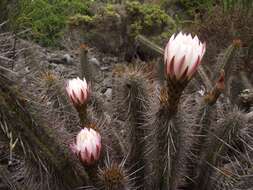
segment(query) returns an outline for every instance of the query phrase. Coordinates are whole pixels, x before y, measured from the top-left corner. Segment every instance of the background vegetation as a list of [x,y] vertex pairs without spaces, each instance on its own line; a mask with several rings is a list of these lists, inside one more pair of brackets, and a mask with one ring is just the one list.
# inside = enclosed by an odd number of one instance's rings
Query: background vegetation
[[[34,40],[42,45],[47,46],[55,46],[59,45],[59,41],[63,34],[66,27],[66,22],[69,17],[76,14],[82,14],[86,15],[90,14],[88,8],[92,2],[92,0],[53,0],[49,1],[41,0],[21,0],[13,3],[9,3],[7,7],[8,14],[11,20],[11,27],[18,30],[21,30],[29,28],[31,29],[31,36]],[[3,2],[2,4],[7,4],[7,0],[5,3]]]
[[[146,34],[151,30],[151,33],[156,32],[153,28],[157,28],[158,31],[164,29],[163,35],[166,39],[173,31],[169,31],[166,27],[167,23],[172,21],[170,16],[173,16],[176,21],[182,21],[197,18],[201,18],[206,12],[210,12],[214,7],[219,6],[223,7],[224,12],[237,8],[248,9],[253,6],[253,0],[175,0],[171,1],[159,0],[144,0],[139,2],[135,0],[104,1],[100,0],[31,0],[10,0],[12,1],[2,0],[0,3],[0,21],[2,22],[8,19],[10,20],[10,27],[15,31],[30,28],[31,32],[29,36],[30,38],[44,46],[56,47],[60,45],[60,41],[67,28],[67,22],[69,18],[76,15],[89,16],[94,16],[97,10],[104,3],[108,3],[107,11],[111,5],[116,3],[121,4],[126,4],[126,10],[130,20],[130,24],[134,35],[141,33]],[[91,6],[97,3],[97,6]],[[175,10],[171,11],[173,7]]]

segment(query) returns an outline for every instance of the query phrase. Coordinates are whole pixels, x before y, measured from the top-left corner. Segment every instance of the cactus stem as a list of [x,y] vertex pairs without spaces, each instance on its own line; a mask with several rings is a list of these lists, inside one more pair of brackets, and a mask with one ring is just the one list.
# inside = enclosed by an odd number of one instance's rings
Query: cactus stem
[[90,63],[89,65],[88,56],[88,49],[87,45],[83,44],[81,44],[80,47],[80,54],[81,52],[80,61],[80,74],[81,78],[85,78],[86,79],[88,83],[92,82],[92,69]]

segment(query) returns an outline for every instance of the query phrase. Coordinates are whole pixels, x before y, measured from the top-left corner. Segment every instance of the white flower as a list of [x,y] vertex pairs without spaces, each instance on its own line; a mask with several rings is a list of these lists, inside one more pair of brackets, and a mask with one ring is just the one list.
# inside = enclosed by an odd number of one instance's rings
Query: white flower
[[99,133],[94,130],[90,128],[83,128],[78,134],[76,138],[76,143],[72,146],[72,150],[77,154],[81,162],[85,165],[90,165],[94,164],[98,159],[99,161],[101,150],[101,137]]
[[78,76],[77,78],[69,80],[66,87],[66,90],[69,97],[75,106],[76,105],[81,105],[87,102],[89,95],[90,95],[89,88],[85,79],[85,77],[82,81]]
[[206,49],[206,45],[199,40],[197,36],[192,37],[191,34],[186,35],[181,32],[177,35],[173,34],[166,46],[165,50],[164,57],[166,67],[166,73],[171,77],[175,76],[177,80],[187,77],[189,79],[191,78],[196,71],[199,64],[200,64]]

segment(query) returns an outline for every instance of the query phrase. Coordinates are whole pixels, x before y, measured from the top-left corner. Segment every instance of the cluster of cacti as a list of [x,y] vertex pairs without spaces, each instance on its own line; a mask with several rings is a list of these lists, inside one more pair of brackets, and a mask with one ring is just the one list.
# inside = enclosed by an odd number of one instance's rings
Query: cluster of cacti
[[[232,104],[227,94],[220,96],[226,87],[231,68],[228,65],[239,43],[235,41],[225,55],[222,66],[217,74],[217,80],[214,84],[207,78],[203,68],[199,68],[206,49],[205,44],[200,41],[197,36],[193,37],[189,34],[180,33],[171,37],[165,49],[164,58],[164,73],[158,73],[166,79],[158,81],[145,65],[124,66],[113,69],[113,81],[112,106],[105,108],[92,87],[92,76],[97,74],[92,73],[85,57],[86,47],[82,47],[81,76],[69,80],[55,76],[53,72],[48,70],[34,61],[28,63],[31,69],[29,73],[24,75],[15,74],[7,68],[0,68],[0,183],[5,184],[7,189],[84,189],[119,190],[142,189],[149,190],[177,190],[181,189],[190,190],[230,190],[249,189],[253,188],[253,157],[252,114],[245,113]],[[191,81],[198,70],[201,79],[206,81],[201,84],[208,84],[204,92],[200,91],[199,81]],[[88,78],[88,84],[85,79]]]

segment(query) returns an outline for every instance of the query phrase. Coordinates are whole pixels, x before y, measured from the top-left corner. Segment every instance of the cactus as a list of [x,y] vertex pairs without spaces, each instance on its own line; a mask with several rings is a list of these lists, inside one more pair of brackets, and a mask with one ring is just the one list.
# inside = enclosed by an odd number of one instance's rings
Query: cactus
[[[191,80],[203,56],[205,47],[198,39],[179,33],[179,41],[185,38],[191,43],[199,42],[192,47],[196,49],[196,57],[187,62],[188,51],[184,48],[172,55],[170,45],[173,40],[177,44],[178,37],[172,37],[165,51],[143,37],[138,40],[165,55],[165,64],[160,66],[165,71],[160,73],[159,81],[151,75],[145,65],[136,63],[132,66],[123,66],[114,69],[112,106],[105,108],[83,78],[77,79],[64,85],[64,79],[33,61],[32,69],[28,74],[21,76],[5,67],[0,67],[0,185],[4,183],[10,189],[58,189],[65,190],[78,188],[82,189],[117,190],[148,189],[162,190],[166,189],[175,190],[183,189],[190,190],[216,190],[252,188],[252,154],[253,138],[251,117],[252,112],[246,114],[228,101],[228,96],[222,95],[231,74],[228,63],[238,48],[233,45],[228,48],[223,59],[221,68],[213,75],[217,77],[215,82],[210,80],[203,67],[198,72],[206,90],[205,94],[199,93],[198,85],[194,84],[197,80]],[[92,70],[85,70],[86,58],[82,57],[82,75],[92,84]],[[177,59],[180,54],[186,55],[181,59]],[[29,79],[29,83],[20,79]],[[67,92],[63,91],[66,86]],[[22,90],[26,86],[26,91]]]
[[[146,168],[145,163],[148,159],[146,153],[148,148],[145,143],[145,138],[148,134],[148,129],[147,124],[148,118],[147,113],[150,108],[150,101],[148,98],[151,91],[152,85],[150,85],[145,75],[141,70],[141,66],[138,68],[133,67],[126,69],[124,73],[120,74],[121,76],[117,81],[113,89],[116,90],[114,98],[114,106],[115,110],[114,117],[119,118],[126,119],[126,124],[125,124],[129,131],[127,143],[129,144],[129,156],[128,154],[129,165],[132,166],[130,172],[133,172],[133,178],[136,178],[136,182],[135,186],[140,186],[144,183],[145,179]],[[121,110],[120,114],[117,110]]]
[[125,190],[133,188],[133,184],[132,186],[131,181],[129,174],[128,176],[128,173],[124,167],[126,160],[127,159],[124,159],[120,162],[122,163],[117,163],[111,160],[110,161],[109,154],[107,154],[103,168],[99,168],[98,176],[99,180],[99,185],[100,189],[111,190],[115,190],[120,189]]
[[[73,187],[78,184],[81,184],[83,180],[87,182],[87,174],[83,172],[79,173],[79,177],[73,181],[67,175],[76,176],[73,169],[76,164],[68,151],[67,147],[60,149],[61,143],[56,141],[55,133],[51,129],[42,125],[44,125],[42,121],[38,123],[33,116],[27,111],[27,107],[23,99],[15,94],[12,89],[2,83],[1,84],[1,99],[3,99],[3,102],[1,102],[1,119],[7,124],[9,129],[13,132],[13,136],[21,141],[22,141],[22,148],[26,149],[27,153],[27,157],[35,164],[36,162],[37,167],[42,166],[40,160],[43,159],[45,163],[48,167],[52,167],[52,172],[55,172],[55,175],[59,175],[60,171],[65,170],[65,175],[62,175],[62,180],[66,182]],[[77,180],[79,178],[79,183]],[[68,182],[66,181],[71,180]]]
[[88,57],[88,46],[87,48],[85,44],[82,44],[80,47],[80,52],[81,56],[80,61],[80,77],[83,78],[85,77],[89,83],[90,82],[92,81],[92,65],[89,64]]

